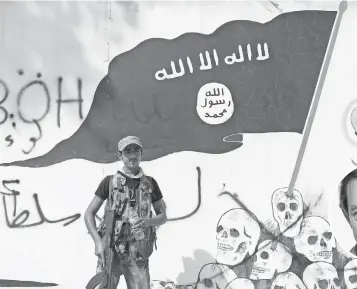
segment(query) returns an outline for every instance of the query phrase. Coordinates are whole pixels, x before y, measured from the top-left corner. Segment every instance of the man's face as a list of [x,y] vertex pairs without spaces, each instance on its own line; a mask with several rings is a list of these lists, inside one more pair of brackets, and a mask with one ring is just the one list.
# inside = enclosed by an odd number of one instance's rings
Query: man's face
[[349,182],[347,186],[347,197],[348,209],[350,225],[353,231],[355,240],[357,241],[357,178],[352,178]]
[[122,153],[121,157],[125,167],[126,167],[131,170],[136,169],[138,168],[140,163],[142,154],[142,150],[141,147],[135,144],[131,144],[127,146],[126,146],[122,152]]

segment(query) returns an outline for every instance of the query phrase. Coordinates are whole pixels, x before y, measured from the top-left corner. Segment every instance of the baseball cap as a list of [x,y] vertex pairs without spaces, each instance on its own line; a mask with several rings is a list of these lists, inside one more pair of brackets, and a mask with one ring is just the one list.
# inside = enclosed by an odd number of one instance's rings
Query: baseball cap
[[139,138],[135,136],[129,136],[122,138],[118,143],[118,149],[119,151],[123,151],[125,147],[131,144],[135,144],[141,147],[142,148],[143,146]]

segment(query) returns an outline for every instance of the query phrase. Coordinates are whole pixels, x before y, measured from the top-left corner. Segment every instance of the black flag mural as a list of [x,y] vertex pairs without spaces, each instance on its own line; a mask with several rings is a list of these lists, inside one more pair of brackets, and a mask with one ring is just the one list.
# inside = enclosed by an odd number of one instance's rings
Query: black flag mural
[[131,50],[116,56],[109,65],[108,73],[98,85],[90,111],[81,126],[71,137],[60,142],[47,154],[32,159],[5,164],[26,167],[43,167],[71,159],[78,158],[100,163],[111,163],[117,161],[117,141],[125,135],[139,135],[145,145],[144,160],[152,160],[175,152],[192,151],[213,154],[225,153],[242,146],[244,133],[266,133],[279,132],[302,133],[310,108],[338,11],[300,11],[282,14],[266,23],[239,20],[226,23],[215,30],[212,34],[186,33],[174,39],[148,39]]

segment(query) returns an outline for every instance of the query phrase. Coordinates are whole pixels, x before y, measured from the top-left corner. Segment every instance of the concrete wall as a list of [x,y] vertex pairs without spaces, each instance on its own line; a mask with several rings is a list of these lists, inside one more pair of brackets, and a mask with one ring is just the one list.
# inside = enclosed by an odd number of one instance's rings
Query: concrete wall
[[[242,130],[241,102],[235,103],[235,114],[223,126],[224,130],[212,131],[216,126],[193,121],[189,136],[180,131],[183,123],[175,119],[171,124],[159,119],[141,133],[143,125],[130,127],[131,116],[126,114],[126,97],[142,103],[140,113],[145,119],[151,104],[146,98],[155,94],[160,98],[170,97],[171,86],[162,82],[134,82],[156,52],[149,51],[146,58],[122,71],[120,67],[127,54],[131,55],[130,62],[141,56],[140,43],[154,38],[174,39],[186,33],[212,34],[218,28],[231,21],[242,20],[267,23],[282,14],[294,11],[338,11],[338,3],[304,2],[242,2],[150,2],[4,2],[0,3],[0,162],[1,194],[0,225],[3,237],[0,252],[0,285],[7,287],[54,285],[64,289],[83,288],[95,273],[96,261],[93,243],[84,225],[83,215],[101,179],[121,168],[120,162],[112,161],[113,151],[112,142],[124,134],[139,134],[147,146],[149,156],[142,164],[144,170],[158,181],[167,204],[169,222],[158,229],[158,248],[150,259],[151,280],[171,281],[178,285],[193,285],[200,279],[199,288],[209,288],[202,282],[210,264],[217,259],[217,224],[224,213],[233,208],[245,207],[256,216],[262,228],[257,249],[278,226],[272,194],[279,188],[290,186],[297,159],[303,157],[295,185],[308,209],[307,216],[321,217],[310,220],[316,232],[299,231],[297,237],[282,236],[279,241],[288,252],[286,257],[283,249],[268,266],[277,270],[269,280],[255,280],[252,274],[254,257],[231,267],[222,280],[206,275],[221,287],[234,277],[232,288],[269,288],[277,284],[296,284],[302,278],[308,289],[318,276],[310,264],[321,264],[324,277],[328,279],[329,266],[334,266],[343,287],[346,282],[343,268],[352,256],[348,252],[355,243],[351,230],[338,207],[338,184],[347,173],[356,167],[350,159],[356,160],[355,150],[357,143],[350,117],[355,105],[354,87],[356,74],[354,38],[352,32],[357,25],[357,5],[349,1],[339,26],[331,26],[331,41],[325,41],[326,49],[308,50],[307,57],[326,60],[310,67],[312,60],[302,64],[298,62],[304,51],[290,56],[276,50],[273,42],[268,39],[270,57],[267,68],[260,62],[252,63],[244,72],[256,87],[257,104],[278,94],[280,90],[264,91],[263,83],[267,72],[286,71],[280,80],[281,89],[291,89],[295,107],[291,109],[292,115],[276,115],[288,121],[294,118],[313,121],[308,140],[304,155],[299,154],[304,135],[298,126],[287,127],[277,118],[278,127],[258,131],[252,126]],[[324,226],[333,233],[329,246],[333,247],[333,256],[322,264],[305,256],[295,243],[299,236],[322,233]],[[289,52],[289,45],[304,45],[304,31],[300,34],[301,43],[294,42],[296,27],[271,27],[272,32],[292,34],[282,38]],[[246,82],[240,78],[230,87],[234,99],[249,93]],[[296,116],[304,97],[317,107],[316,114]],[[311,81],[293,78],[290,74],[296,64],[306,74],[311,73]],[[325,75],[318,103],[315,88],[303,95],[304,86],[318,87],[318,76]],[[230,134],[243,133],[243,143],[225,143],[222,138],[228,135],[227,130]],[[121,100],[117,115],[116,107],[106,115],[106,97]],[[284,57],[291,57],[292,68],[277,65],[278,52]],[[235,73],[227,70],[208,76],[210,82],[217,81],[222,73],[228,78]],[[260,29],[245,22],[248,38]],[[290,279],[283,275],[272,284],[277,274],[285,271],[297,274]],[[106,76],[110,87],[109,94],[100,89],[100,83],[105,85]],[[319,41],[322,30],[307,31]],[[185,90],[183,85],[176,85],[174,98]],[[175,105],[184,108],[186,93]],[[228,194],[220,195],[223,191],[235,193],[241,203]],[[308,266],[313,272],[311,277],[303,274]],[[161,44],[175,49],[175,41]],[[322,14],[311,25],[325,21]],[[296,25],[307,20],[297,15]],[[134,95],[138,86],[146,93]],[[226,36],[223,42],[240,40]],[[197,75],[189,84],[203,80]],[[118,288],[127,288],[123,278]],[[170,111],[170,105],[160,108],[164,112]],[[251,40],[263,41],[263,35]],[[268,104],[262,113],[270,113]],[[160,95],[160,89],[164,89],[166,95]],[[274,261],[285,255],[281,262]],[[291,265],[284,269],[283,262]],[[174,52],[183,57],[184,52]],[[107,117],[113,122],[108,126]],[[191,96],[197,98],[197,90]],[[237,226],[243,225],[238,219]],[[233,121],[237,116],[237,126]]]

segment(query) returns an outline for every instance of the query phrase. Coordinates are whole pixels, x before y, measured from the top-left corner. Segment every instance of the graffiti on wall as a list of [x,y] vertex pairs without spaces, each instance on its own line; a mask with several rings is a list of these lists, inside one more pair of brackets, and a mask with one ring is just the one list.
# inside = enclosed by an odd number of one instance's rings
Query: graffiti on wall
[[[77,91],[73,97],[63,96],[63,84],[64,80],[61,76],[57,78],[56,90],[51,91],[45,80],[42,80],[42,74],[38,72],[35,79],[28,82],[18,89],[11,87],[4,79],[0,79],[0,127],[10,121],[13,133],[8,133],[3,141],[6,143],[6,147],[10,147],[14,145],[16,141],[16,136],[19,132],[17,130],[17,125],[19,121],[23,123],[32,125],[35,129],[35,135],[29,138],[28,145],[22,149],[22,153],[27,155],[31,153],[35,147],[37,142],[43,137],[43,131],[40,123],[50,114],[53,103],[55,103],[56,116],[58,129],[61,127],[61,112],[64,105],[78,105],[78,116],[80,120],[83,120],[83,114],[82,79],[80,78],[76,79],[77,85]],[[41,108],[41,111],[35,110],[29,111],[23,104],[32,100],[28,99],[35,96],[36,99],[41,99],[40,103],[36,104]],[[7,101],[11,99],[16,99],[16,111],[10,111],[6,107]],[[26,72],[22,69],[18,69],[17,73],[19,77],[23,76]]]
[[[50,152],[35,158],[3,164],[8,167],[16,166],[32,168],[52,166],[74,159],[86,160],[95,163],[110,164],[117,160],[117,140],[126,135],[139,135],[145,145],[144,161],[156,160],[181,151],[202,152],[208,154],[223,154],[242,147],[244,134],[287,133],[303,134],[313,102],[317,85],[338,13],[334,11],[300,11],[283,14],[264,24],[240,20],[228,22],[216,29],[212,34],[186,33],[174,39],[148,39],[132,49],[115,57],[110,63],[108,73],[99,83],[88,115],[78,130],[70,137],[60,142]],[[336,241],[327,220],[317,215],[309,215],[310,205],[305,204],[302,193],[293,188],[278,188],[271,194],[271,206],[272,219],[267,222],[261,220],[234,194],[224,192],[218,196],[229,195],[238,205],[223,213],[216,225],[217,249],[214,262],[200,264],[201,269],[197,274],[195,284],[153,279],[151,288],[245,288],[250,289],[273,288],[292,288],[309,289],[350,286],[356,278],[345,270],[357,267],[354,262],[338,251]],[[75,79],[77,90],[72,96],[63,95],[63,77],[57,77],[55,91],[50,90],[41,73],[37,73],[36,78],[19,89],[13,89],[4,79],[0,79],[0,125],[10,124],[14,132],[5,136],[6,147],[12,147],[16,141],[16,131],[19,121],[33,126],[38,133],[29,139],[29,145],[22,149],[22,154],[29,155],[43,136],[41,122],[54,110],[57,128],[61,128],[61,112],[64,105],[77,105],[79,120],[83,119],[82,79]],[[81,213],[53,216],[40,201],[40,194],[32,193],[35,211],[18,208],[22,193],[15,187],[22,182],[19,177],[3,178],[1,192],[6,226],[10,229],[35,227],[46,224],[60,224],[64,228],[80,219]],[[27,114],[22,103],[32,89],[42,94],[43,110],[36,115]],[[197,205],[190,213],[177,217],[169,216],[169,223],[178,223],[196,215],[201,207],[202,199],[201,168],[197,166]],[[5,106],[10,98],[16,99],[16,110],[10,110]],[[39,216],[37,222],[28,222],[31,215]],[[18,70],[18,77],[24,75],[24,70]]]
[[[20,191],[18,191],[12,186],[20,184],[20,179],[15,179],[13,180],[3,180],[2,185],[5,191],[0,191],[2,198],[3,207],[6,223],[9,228],[26,228],[38,226],[47,223],[51,224],[58,223],[63,223],[63,226],[66,226],[76,221],[81,215],[77,214],[70,216],[54,220],[48,219],[45,215],[40,204],[39,197],[37,193],[32,194],[39,219],[39,222],[29,223],[27,221],[32,213],[28,210],[23,210],[19,213],[17,209],[17,204],[20,198]],[[9,204],[12,203],[13,210],[8,209],[11,207]]]
[[[310,206],[303,202],[301,193],[295,190],[294,196],[286,200],[276,200],[277,192],[284,192],[287,197],[288,188],[281,188],[272,193],[272,202],[273,218],[279,227],[284,226],[284,232],[278,235],[274,235],[275,227],[268,227],[261,221],[238,199],[236,195],[228,192],[223,192],[219,196],[228,195],[240,206],[224,213],[218,221],[216,233],[217,247],[216,262],[203,265],[198,275],[197,282],[193,284],[172,284],[172,282],[152,281],[154,288],[189,288],[189,287],[202,289],[215,287],[224,288],[304,288],[310,289],[323,288],[347,288],[355,282],[356,260],[346,256],[337,249],[335,238],[328,222],[322,217],[311,215]],[[291,216],[291,212],[296,212],[295,216]],[[278,209],[279,215],[273,211]]]
[[117,139],[128,134],[140,135],[147,148],[144,160],[153,160],[175,152],[188,151],[211,153],[225,153],[242,146],[244,133],[289,132],[302,133],[312,100],[336,16],[335,11],[298,11],[281,15],[264,24],[239,20],[226,23],[211,34],[186,33],[172,40],[160,39],[148,39],[131,50],[116,56],[110,63],[108,73],[98,85],[90,111],[79,129],[69,138],[59,143],[49,152],[41,157],[2,165],[12,165],[30,167],[43,167],[74,158],[84,159],[99,163],[111,163],[116,161],[116,147]]

